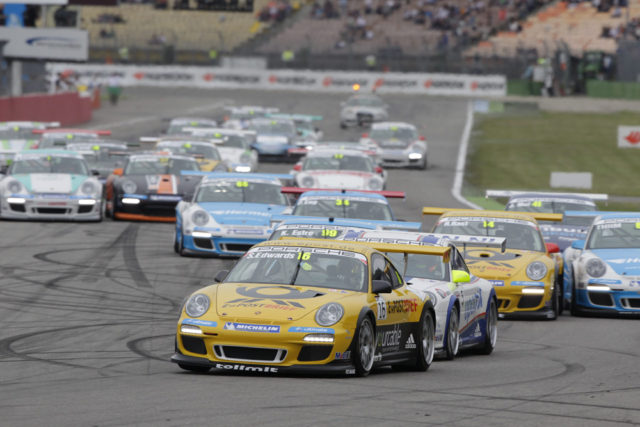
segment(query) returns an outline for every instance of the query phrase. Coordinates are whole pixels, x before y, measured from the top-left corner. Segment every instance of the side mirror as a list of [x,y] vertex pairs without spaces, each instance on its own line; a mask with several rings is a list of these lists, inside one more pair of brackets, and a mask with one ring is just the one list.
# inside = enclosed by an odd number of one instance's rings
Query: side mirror
[[214,279],[215,282],[220,283],[224,281],[224,280],[227,276],[229,272],[228,270],[220,270],[216,275]]
[[468,283],[470,280],[470,276],[468,272],[461,270],[452,270],[452,282],[455,283]]
[[553,243],[545,243],[548,253],[559,253],[560,251],[559,247],[557,244]]
[[424,136],[420,135],[419,138],[420,141],[425,141],[426,139]]
[[390,282],[383,280],[373,280],[372,283],[372,292],[376,294],[385,293],[391,293],[392,291],[392,286]]
[[117,168],[112,171],[113,175],[119,176],[123,176],[124,170],[123,172],[123,168]]
[[297,164],[293,166],[293,170],[296,171],[300,171],[302,170],[302,166],[301,164]]
[[575,249],[582,250],[584,249],[585,244],[585,240],[576,240],[572,242],[571,247]]
[[95,169],[92,169],[91,171],[91,175],[94,176],[100,176],[100,171]]

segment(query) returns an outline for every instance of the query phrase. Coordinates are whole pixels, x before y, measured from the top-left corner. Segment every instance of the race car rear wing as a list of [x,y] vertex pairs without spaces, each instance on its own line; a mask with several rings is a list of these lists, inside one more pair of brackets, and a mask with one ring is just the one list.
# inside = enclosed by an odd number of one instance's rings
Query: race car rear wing
[[[351,223],[350,226],[358,227],[357,223],[361,223],[363,228],[374,228],[383,230],[410,231],[419,231],[422,225],[420,222],[393,221],[381,220],[369,220],[349,218],[335,218],[336,221],[347,221]],[[292,215],[281,214],[279,215],[273,215],[270,220],[271,227],[275,227],[281,223],[295,218],[302,219],[308,219],[310,223],[317,223],[321,220],[329,221],[330,224],[334,218],[308,217]]]
[[188,132],[194,134],[194,136],[201,136],[203,135],[207,137],[212,134],[216,138],[218,133],[222,136],[229,135],[252,136],[256,137],[257,133],[255,130],[238,130],[234,129],[211,127],[213,128],[205,128],[183,127],[182,131]]
[[223,172],[188,171],[184,170],[180,172],[180,175],[185,176],[209,176],[214,178],[229,179],[241,179],[245,180],[256,179],[271,179],[288,180],[290,181],[294,179],[293,175],[283,174],[255,173],[245,173]]
[[298,114],[276,113],[269,113],[265,116],[269,118],[299,120],[318,121],[323,120],[323,116],[313,115]]
[[426,245],[445,246],[452,244],[456,246],[462,246],[466,249],[466,245],[473,246],[497,247],[501,249],[501,253],[506,251],[506,238],[502,237],[482,236],[449,234],[433,233],[408,233],[398,236],[398,232],[382,231],[366,231],[361,233],[357,240],[364,241],[392,243],[413,244],[418,243]]
[[406,193],[402,191],[390,191],[382,190],[384,191],[364,190],[350,190],[342,189],[312,188],[290,187],[282,187],[281,192],[284,194],[288,194],[299,195],[311,191],[338,191],[344,193],[348,192],[351,193],[365,193],[378,194],[383,196],[386,198],[406,198]]
[[62,128],[58,128],[54,129],[36,129],[32,130],[32,134],[37,134],[62,133],[69,133],[90,134],[94,134],[98,135],[105,136],[111,135],[111,131],[107,130],[78,129]]
[[451,212],[458,212],[462,213],[465,212],[474,215],[480,212],[484,215],[489,216],[493,214],[498,215],[504,215],[505,213],[526,215],[533,218],[537,221],[552,221],[561,222],[564,214],[535,212],[515,211],[489,210],[477,210],[461,208],[448,208],[424,207],[422,211],[422,215],[440,215]]
[[554,197],[552,196],[564,197],[582,197],[590,199],[594,201],[608,201],[608,195],[601,193],[576,193],[554,192],[525,191],[503,190],[486,190],[485,198],[509,198],[513,196],[528,195],[526,194]]

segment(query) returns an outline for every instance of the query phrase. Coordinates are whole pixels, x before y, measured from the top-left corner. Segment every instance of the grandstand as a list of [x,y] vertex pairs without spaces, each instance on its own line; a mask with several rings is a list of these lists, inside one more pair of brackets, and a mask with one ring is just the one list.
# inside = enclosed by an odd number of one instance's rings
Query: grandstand
[[[619,37],[627,19],[625,9],[616,11],[613,7],[606,12],[600,12],[589,2],[576,3],[556,2],[532,16],[522,23],[522,31],[518,32],[503,31],[471,48],[466,51],[465,55],[496,56],[508,57],[515,55],[519,49],[535,49],[539,55],[550,56],[557,48],[559,43],[563,43],[569,49],[572,56],[581,57],[585,51],[601,51],[612,54],[616,52],[617,46],[616,34]],[[630,0],[628,15],[634,17],[640,16],[640,0]]]

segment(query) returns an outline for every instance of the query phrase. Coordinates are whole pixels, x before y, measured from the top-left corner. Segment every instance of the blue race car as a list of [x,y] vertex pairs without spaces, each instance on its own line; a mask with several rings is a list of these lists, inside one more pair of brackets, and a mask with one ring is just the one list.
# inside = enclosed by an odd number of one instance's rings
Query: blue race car
[[571,276],[569,283],[565,282],[565,289],[570,287],[570,308],[573,315],[602,312],[626,315],[640,315],[640,212],[610,213],[596,217],[588,233],[586,240],[576,240],[571,247],[582,252],[571,263]]
[[341,239],[354,237],[363,231],[380,229],[379,227],[371,223],[360,220],[333,218],[286,216],[279,215],[274,217],[272,221],[276,226],[269,240],[275,240],[286,237],[301,238],[318,238],[333,239],[337,240]]
[[219,173],[189,172],[185,171],[182,175],[202,175],[203,179],[197,187],[191,201],[181,201],[176,207],[176,225],[174,241],[174,250],[181,255],[190,253],[231,256],[241,256],[253,245],[268,239],[272,231],[271,216],[282,213],[288,206],[288,198],[281,192],[282,180],[292,180],[291,175],[240,173]]

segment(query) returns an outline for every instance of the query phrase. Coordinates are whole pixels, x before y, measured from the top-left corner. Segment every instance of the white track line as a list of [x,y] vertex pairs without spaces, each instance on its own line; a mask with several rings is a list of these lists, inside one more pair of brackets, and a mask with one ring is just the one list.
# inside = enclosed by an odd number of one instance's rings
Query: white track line
[[457,159],[455,176],[451,193],[455,199],[461,203],[474,209],[482,209],[481,207],[469,201],[462,196],[461,193],[464,177],[466,159],[471,130],[473,126],[473,102],[469,101],[467,104],[467,114],[466,123],[462,135],[459,147],[458,155]]

